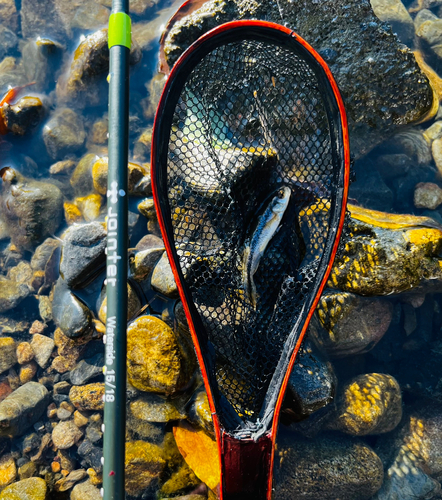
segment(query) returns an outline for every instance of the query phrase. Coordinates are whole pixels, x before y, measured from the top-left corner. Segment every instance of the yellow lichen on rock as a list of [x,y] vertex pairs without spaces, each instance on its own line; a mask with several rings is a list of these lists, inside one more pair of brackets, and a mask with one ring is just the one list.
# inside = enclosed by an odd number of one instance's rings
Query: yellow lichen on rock
[[153,316],[141,316],[129,325],[127,332],[128,338],[127,356],[128,376],[130,383],[135,387],[141,390],[167,394],[172,394],[182,389],[189,381],[196,366],[194,360],[181,340],[165,322]]
[[438,284],[442,281],[441,263],[439,252],[442,247],[442,227],[431,218],[383,213],[349,205],[351,216],[349,223],[349,234],[342,251],[338,252],[328,283],[329,287],[368,296],[383,295],[402,292],[426,283]]
[[127,493],[136,496],[151,485],[155,481],[156,481],[166,466],[166,462],[163,456],[162,449],[156,445],[142,441],[126,442],[126,456],[125,461],[126,473],[125,484]]
[[15,481],[17,474],[17,470],[14,458],[10,455],[5,455],[0,460],[0,491],[10,484]]
[[344,386],[338,399],[337,418],[330,423],[330,428],[357,436],[386,433],[390,431],[396,427],[402,418],[402,403],[400,386],[392,376],[381,374],[373,373],[361,375],[350,381]]
[[442,97],[442,80],[439,76],[425,61],[422,52],[418,51],[414,51],[413,53],[418,64],[423,73],[426,75],[430,83],[430,85],[433,91],[433,99],[432,106],[428,112],[418,121],[416,122],[417,124],[425,122],[433,118],[437,114],[439,107],[439,103]]

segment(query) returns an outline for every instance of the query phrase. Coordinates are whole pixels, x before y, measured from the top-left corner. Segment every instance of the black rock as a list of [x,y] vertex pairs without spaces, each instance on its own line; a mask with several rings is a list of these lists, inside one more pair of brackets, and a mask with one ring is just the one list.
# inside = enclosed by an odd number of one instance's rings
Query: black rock
[[92,325],[92,314],[85,304],[76,297],[69,289],[63,280],[59,278],[54,288],[54,295],[52,307],[53,319],[55,323],[63,332],[67,336],[71,338],[75,338],[83,336],[90,332]]
[[306,418],[311,414],[330,403],[333,399],[335,395],[337,381],[332,366],[320,352],[313,342],[307,338],[304,341],[298,354],[296,362],[291,373],[283,405],[282,413],[286,419],[290,419],[293,421],[298,421]]
[[103,452],[101,448],[95,446],[86,438],[80,446],[79,446],[77,451],[79,455],[83,458],[88,465],[94,469],[97,473],[101,472],[102,468],[101,457],[103,456]]

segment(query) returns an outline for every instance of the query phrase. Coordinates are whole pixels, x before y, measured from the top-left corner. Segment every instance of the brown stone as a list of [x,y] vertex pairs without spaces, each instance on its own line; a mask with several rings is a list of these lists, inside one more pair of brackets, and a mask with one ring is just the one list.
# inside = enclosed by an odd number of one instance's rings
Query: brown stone
[[94,383],[81,386],[73,386],[70,391],[69,396],[71,403],[79,410],[103,410],[104,406],[103,400],[104,392],[104,383]]
[[31,345],[27,342],[20,342],[22,343],[18,344],[16,353],[17,355],[17,360],[19,364],[25,364],[29,362],[33,359],[35,355],[33,349],[32,351]]
[[37,364],[33,361],[29,362],[29,363],[21,365],[20,369],[19,374],[20,383],[23,385],[26,383],[31,381],[37,372],[38,368]]
[[196,367],[195,358],[186,349],[168,325],[156,317],[150,316],[141,316],[129,325],[127,332],[128,336],[127,361],[128,365],[128,377],[131,384],[140,390],[168,394],[172,394],[184,388],[188,383]]

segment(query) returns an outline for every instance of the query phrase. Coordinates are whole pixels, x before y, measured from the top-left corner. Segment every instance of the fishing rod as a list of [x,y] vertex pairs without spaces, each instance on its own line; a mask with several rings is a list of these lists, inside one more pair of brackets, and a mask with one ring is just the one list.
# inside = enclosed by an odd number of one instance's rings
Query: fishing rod
[[109,115],[107,217],[106,282],[107,312],[105,343],[105,359],[104,374],[105,382],[104,403],[103,478],[103,500],[122,500],[125,496],[125,464],[126,370],[127,280],[128,203],[127,198],[127,183],[129,108],[129,61],[131,42],[131,21],[129,15],[129,0],[113,0],[108,32],[109,60]]

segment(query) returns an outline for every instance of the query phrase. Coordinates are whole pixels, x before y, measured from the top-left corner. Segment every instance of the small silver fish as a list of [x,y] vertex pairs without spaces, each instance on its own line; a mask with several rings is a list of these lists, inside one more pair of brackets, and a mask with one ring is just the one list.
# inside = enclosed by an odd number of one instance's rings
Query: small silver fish
[[269,243],[279,228],[282,219],[290,201],[291,191],[289,187],[283,187],[273,199],[269,203],[263,214],[258,219],[257,226],[250,239],[250,243],[246,245],[243,256],[242,279],[245,293],[252,306],[256,309],[257,300],[256,297],[256,287],[253,278],[259,266],[260,261]]

